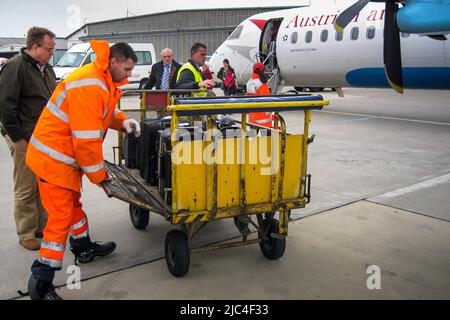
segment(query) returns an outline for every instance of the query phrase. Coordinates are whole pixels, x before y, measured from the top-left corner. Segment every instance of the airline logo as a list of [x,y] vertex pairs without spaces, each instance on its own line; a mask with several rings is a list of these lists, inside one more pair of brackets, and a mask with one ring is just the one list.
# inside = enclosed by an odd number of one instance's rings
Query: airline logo
[[267,21],[268,20],[256,19],[251,19],[249,20],[253,23],[262,31]]
[[[319,16],[302,17],[298,14],[291,19],[286,26],[287,29],[292,28],[302,28],[307,27],[320,26],[333,25],[335,22],[340,12],[339,10],[336,14],[323,14]],[[381,9],[379,10],[373,10],[366,16],[362,16],[363,12],[358,13],[352,22],[353,23],[361,22],[363,18],[368,22],[375,22],[384,20],[385,10]]]

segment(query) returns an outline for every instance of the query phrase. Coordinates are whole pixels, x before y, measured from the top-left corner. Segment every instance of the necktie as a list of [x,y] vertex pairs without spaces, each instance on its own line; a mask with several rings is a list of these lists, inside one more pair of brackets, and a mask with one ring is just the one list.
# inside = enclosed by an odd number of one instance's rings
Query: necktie
[[164,65],[164,70],[162,79],[161,90],[168,90],[169,88],[169,79],[170,81],[169,72],[169,65]]

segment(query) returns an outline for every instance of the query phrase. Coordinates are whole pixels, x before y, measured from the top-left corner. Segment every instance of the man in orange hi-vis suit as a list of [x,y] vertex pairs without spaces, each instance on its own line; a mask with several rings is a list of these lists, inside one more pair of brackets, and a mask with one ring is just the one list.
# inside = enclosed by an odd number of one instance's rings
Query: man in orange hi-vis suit
[[38,122],[31,138],[26,157],[26,163],[37,177],[42,203],[48,213],[48,220],[41,245],[39,258],[35,260],[31,268],[32,273],[28,285],[28,289],[31,299],[62,299],[55,292],[52,282],[56,270],[61,270],[68,235],[70,234],[70,249],[80,263],[88,263],[98,256],[105,256],[114,251],[116,246],[114,242],[101,243],[91,242],[88,231],[88,222],[80,201],[82,176],[86,175],[92,183],[99,184],[108,179],[108,175],[105,169],[102,148],[102,143],[109,128],[140,135],[140,124],[135,120],[130,118],[115,108],[122,92],[118,87],[126,84],[137,59],[133,50],[127,43],[117,43],[110,48],[108,42],[93,40],[90,44],[96,55],[96,61],[77,69],[57,86]]
[[[246,85],[247,90],[246,95],[270,95],[270,89],[267,84],[264,73],[265,68],[264,64],[259,62],[254,64],[253,68],[253,72],[250,79]],[[249,113],[249,118],[248,122],[250,123],[259,125],[271,128],[273,125],[272,123],[273,117],[271,112],[256,112],[254,113]]]

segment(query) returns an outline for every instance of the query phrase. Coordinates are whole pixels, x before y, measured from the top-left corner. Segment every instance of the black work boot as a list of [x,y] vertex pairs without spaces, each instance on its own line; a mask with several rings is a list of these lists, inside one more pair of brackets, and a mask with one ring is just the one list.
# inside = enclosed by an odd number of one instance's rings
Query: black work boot
[[113,242],[108,242],[104,243],[98,242],[91,242],[86,246],[80,246],[72,245],[70,248],[76,258],[76,261],[79,261],[81,263],[88,263],[94,260],[94,258],[98,256],[100,257],[108,255],[114,251],[117,245]]
[[31,300],[64,300],[55,292],[55,288],[52,283],[42,280],[38,279],[32,274],[29,280],[28,285],[28,292]]

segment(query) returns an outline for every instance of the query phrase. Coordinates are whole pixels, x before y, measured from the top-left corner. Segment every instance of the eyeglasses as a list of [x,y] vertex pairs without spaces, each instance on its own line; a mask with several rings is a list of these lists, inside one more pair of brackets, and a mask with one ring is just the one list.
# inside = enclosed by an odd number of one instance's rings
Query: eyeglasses
[[41,47],[46,50],[47,50],[48,53],[53,53],[55,50],[55,48],[47,48],[42,46],[38,46]]

